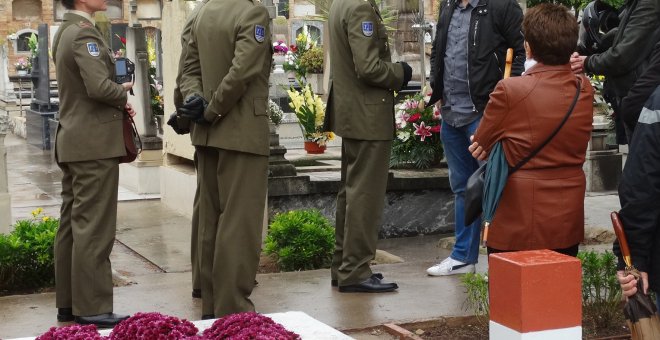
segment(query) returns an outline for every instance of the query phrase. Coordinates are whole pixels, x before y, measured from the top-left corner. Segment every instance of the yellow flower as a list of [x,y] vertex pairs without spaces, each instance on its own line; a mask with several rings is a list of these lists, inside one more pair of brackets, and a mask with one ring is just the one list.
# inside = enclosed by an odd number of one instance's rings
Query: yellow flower
[[33,217],[37,217],[39,215],[43,212],[43,209],[39,207],[40,208],[37,208],[30,213],[33,215]]
[[48,216],[44,216],[42,219],[43,222],[48,222],[50,219],[50,217]]

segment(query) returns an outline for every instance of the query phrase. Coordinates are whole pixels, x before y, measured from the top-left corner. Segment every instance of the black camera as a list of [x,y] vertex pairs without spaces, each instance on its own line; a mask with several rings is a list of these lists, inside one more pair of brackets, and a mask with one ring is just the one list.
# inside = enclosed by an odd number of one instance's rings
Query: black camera
[[115,59],[115,70],[116,72],[115,81],[120,84],[133,81],[135,70],[135,64],[127,58],[122,57]]

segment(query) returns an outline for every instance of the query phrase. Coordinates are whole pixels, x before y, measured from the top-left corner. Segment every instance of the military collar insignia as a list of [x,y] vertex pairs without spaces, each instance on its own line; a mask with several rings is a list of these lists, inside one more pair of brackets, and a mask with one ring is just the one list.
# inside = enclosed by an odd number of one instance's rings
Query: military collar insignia
[[371,37],[373,35],[374,25],[372,21],[363,21],[361,27],[362,25],[362,31],[363,35],[367,37]]
[[88,51],[91,56],[98,57],[100,54],[100,50],[97,43],[95,42],[90,42],[86,44],[87,48]]
[[254,35],[257,42],[262,43],[265,39],[266,31],[264,26],[260,25],[255,25],[255,31]]

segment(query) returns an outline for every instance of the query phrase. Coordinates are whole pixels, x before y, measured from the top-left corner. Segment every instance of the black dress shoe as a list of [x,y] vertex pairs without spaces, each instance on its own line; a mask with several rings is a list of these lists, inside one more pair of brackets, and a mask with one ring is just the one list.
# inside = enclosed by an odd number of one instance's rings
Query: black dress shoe
[[201,289],[193,289],[192,292],[192,297],[195,298],[201,298]]
[[371,277],[364,281],[360,283],[356,284],[343,286],[339,286],[339,292],[361,292],[372,293],[391,292],[399,288],[396,283],[386,283],[381,281],[376,275],[372,275]]
[[74,321],[74,316],[72,312],[72,308],[58,308],[57,319],[58,322],[69,322]]
[[93,324],[100,328],[111,328],[129,317],[128,315],[121,315],[113,313],[106,313],[97,315],[89,316],[75,316],[75,322],[84,325],[89,324]]
[[207,315],[202,315],[201,319],[204,320],[213,319],[215,318],[213,314],[205,314]]
[[[383,279],[383,277],[382,273],[374,273],[371,275],[381,280]],[[338,280],[336,279],[331,279],[331,286],[333,287],[337,287],[338,285]]]

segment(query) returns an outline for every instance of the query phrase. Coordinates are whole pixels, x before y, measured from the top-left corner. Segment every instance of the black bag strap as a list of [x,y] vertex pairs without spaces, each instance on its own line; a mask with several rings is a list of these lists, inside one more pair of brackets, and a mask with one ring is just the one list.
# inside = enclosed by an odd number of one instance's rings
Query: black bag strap
[[572,103],[567,112],[565,116],[559,125],[545,141],[529,155],[525,158],[519,162],[512,168],[509,171],[509,175],[514,172],[518,170],[523,166],[536,155],[553,139],[563,126],[566,122],[573,111],[579,97],[581,86],[582,81],[580,77],[577,77],[577,87],[575,96]]

